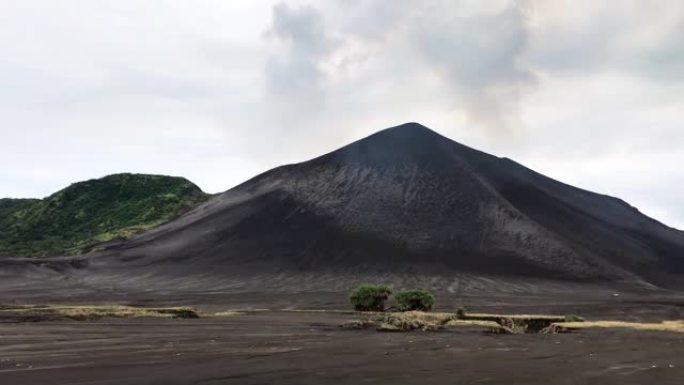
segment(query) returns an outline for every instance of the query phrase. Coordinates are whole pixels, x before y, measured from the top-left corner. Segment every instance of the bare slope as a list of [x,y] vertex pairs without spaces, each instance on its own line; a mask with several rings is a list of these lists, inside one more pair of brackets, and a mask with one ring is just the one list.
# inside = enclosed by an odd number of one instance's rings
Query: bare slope
[[306,162],[276,168],[218,196],[178,219],[115,247],[93,261],[105,265],[125,263],[131,266],[171,263],[184,272],[192,270],[219,272],[249,271],[261,273],[282,271],[345,272],[387,271],[401,273],[441,274],[462,273],[532,276],[568,280],[621,280],[659,284],[681,283],[681,275],[684,271],[684,233],[667,227],[643,215],[623,201],[572,187],[540,175],[508,159],[495,157],[458,144],[416,123],[409,123],[382,131],[333,152]]

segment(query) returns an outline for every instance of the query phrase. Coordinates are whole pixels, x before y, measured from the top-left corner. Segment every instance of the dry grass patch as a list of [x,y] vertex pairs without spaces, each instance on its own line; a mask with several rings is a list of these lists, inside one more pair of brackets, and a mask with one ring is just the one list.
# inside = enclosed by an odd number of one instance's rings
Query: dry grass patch
[[423,330],[437,330],[443,328],[446,323],[457,318],[456,314],[450,313],[432,313],[417,311],[409,311],[407,312],[385,313],[377,313],[371,314],[366,320],[357,320],[349,321],[341,325],[343,328],[358,329],[363,329],[374,328],[379,331],[400,331]]
[[456,320],[451,320],[446,323],[444,327],[466,327],[471,326],[481,327],[485,329],[485,331],[496,334],[516,334],[515,331],[503,326],[498,323],[493,321],[475,320],[466,320],[454,319]]
[[379,331],[399,332],[416,330],[431,331],[439,330],[447,328],[468,327],[481,327],[488,332],[500,334],[517,333],[517,331],[491,320],[459,319],[463,316],[456,313],[435,313],[416,311],[411,311],[407,312],[387,313],[379,313],[366,320],[358,320],[345,323],[342,327],[357,329],[361,329],[374,328]]
[[463,317],[465,319],[493,320],[504,318],[516,319],[525,320],[532,320],[536,319],[543,320],[547,320],[557,322],[564,322],[566,315],[531,314],[508,314],[486,313],[465,313]]
[[634,330],[663,331],[684,333],[684,320],[678,320],[676,321],[664,321],[660,323],[647,323],[616,321],[596,321],[574,322],[570,322],[554,323],[548,328],[547,332],[554,333],[560,333],[587,328],[625,328]]
[[38,321],[63,319],[82,320],[91,320],[103,318],[136,318],[147,317],[170,318],[200,318],[198,311],[189,307],[145,308],[121,305],[76,306],[48,305],[23,305],[21,306],[4,306],[0,307],[0,312],[18,319],[26,321]]
[[416,330],[431,331],[452,327],[467,326],[476,326],[483,327],[488,331],[499,333],[505,333],[510,331],[493,321],[467,320],[459,319],[458,313],[437,313],[417,311],[409,311],[407,312],[383,313],[375,313],[367,319],[350,321],[343,324],[342,327],[354,329],[366,329],[373,328],[379,331],[395,331],[400,332]]
[[436,313],[417,311],[409,311],[407,312],[379,314],[374,321],[380,324],[379,328],[382,330],[395,330],[399,331],[422,330],[437,330],[441,328],[450,321],[458,318],[455,313]]
[[217,312],[213,314],[213,316],[220,317],[230,317],[235,316],[244,315],[245,313],[241,311],[231,310],[226,310],[228,311]]

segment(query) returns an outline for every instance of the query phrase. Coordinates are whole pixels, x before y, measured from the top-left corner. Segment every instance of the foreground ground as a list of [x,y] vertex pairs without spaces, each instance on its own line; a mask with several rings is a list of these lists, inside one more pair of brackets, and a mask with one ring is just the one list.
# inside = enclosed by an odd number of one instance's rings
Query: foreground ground
[[[382,333],[372,330],[343,330],[338,325],[359,315],[342,312],[279,311],[289,298],[274,300],[255,294],[244,294],[227,301],[234,305],[245,305],[240,301],[272,304],[271,310],[251,311],[233,317],[207,317],[199,319],[103,319],[95,321],[56,321],[32,323],[0,323],[0,383],[9,385],[66,384],[322,384],[330,383],[462,384],[680,384],[684,375],[684,334],[623,330],[587,330],[569,334],[491,335],[474,328],[434,332]],[[590,317],[633,319],[682,319],[682,303],[677,301],[647,303],[642,299],[621,299],[609,298],[581,301],[566,299],[533,304],[530,298],[469,298],[465,302],[493,304],[481,310],[512,310],[506,304],[524,310],[577,312]],[[316,296],[332,307],[341,307],[344,295],[331,293]],[[226,310],[219,302],[202,305],[205,311]],[[306,303],[307,295],[296,297]]]

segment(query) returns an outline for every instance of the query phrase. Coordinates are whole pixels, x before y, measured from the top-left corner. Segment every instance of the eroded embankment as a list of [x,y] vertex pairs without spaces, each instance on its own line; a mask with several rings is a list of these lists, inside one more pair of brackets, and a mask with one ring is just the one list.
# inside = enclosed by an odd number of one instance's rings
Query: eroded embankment
[[567,320],[567,316],[545,315],[511,315],[476,313],[437,313],[414,311],[407,312],[383,313],[371,313],[366,319],[347,322],[341,326],[348,328],[374,328],[380,331],[440,330],[454,327],[471,326],[483,327],[487,332],[516,334],[533,333],[538,333],[546,330],[555,323],[561,323]]
[[573,315],[560,316],[554,315],[492,314],[482,313],[434,313],[415,311],[390,313],[372,313],[362,320],[356,320],[345,323],[341,327],[355,329],[374,329],[380,331],[410,331],[414,330],[433,331],[461,327],[479,327],[490,333],[505,334],[566,333],[591,328],[614,328],[648,331],[660,331],[684,333],[684,320],[663,321],[659,323],[647,323],[616,321],[586,321],[580,317]]
[[[463,320],[482,321],[493,322],[510,331],[515,334],[534,333],[538,333],[543,331],[555,323],[562,323],[568,321],[571,317],[567,316],[553,315],[508,315],[498,314],[476,313],[467,313],[463,315]],[[572,318],[582,323],[581,318],[573,316]]]
[[575,322],[554,323],[548,327],[548,332],[553,333],[563,333],[575,331],[583,329],[594,328],[630,329],[634,330],[651,331],[660,331],[684,333],[684,320],[673,320],[671,321],[663,321],[659,323],[647,323],[616,321],[597,321]]
[[93,320],[103,318],[135,318],[150,317],[173,318],[200,318],[199,311],[189,307],[181,307],[149,308],[119,305],[72,306],[68,305],[0,305],[0,319],[9,322],[34,322],[67,319],[80,321],[87,320]]

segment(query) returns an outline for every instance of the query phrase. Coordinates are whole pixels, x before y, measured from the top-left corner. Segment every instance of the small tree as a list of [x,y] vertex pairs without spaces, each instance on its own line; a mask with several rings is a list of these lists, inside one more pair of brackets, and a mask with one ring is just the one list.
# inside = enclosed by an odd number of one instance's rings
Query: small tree
[[396,296],[397,303],[400,311],[409,311],[413,310],[430,311],[434,304],[434,296],[426,290],[421,288],[416,289],[406,290],[398,293]]
[[383,311],[385,302],[392,293],[390,286],[382,285],[362,284],[350,292],[350,301],[356,311]]

